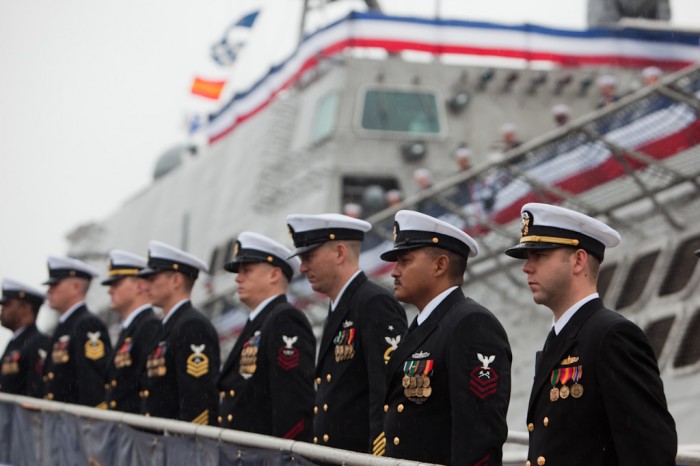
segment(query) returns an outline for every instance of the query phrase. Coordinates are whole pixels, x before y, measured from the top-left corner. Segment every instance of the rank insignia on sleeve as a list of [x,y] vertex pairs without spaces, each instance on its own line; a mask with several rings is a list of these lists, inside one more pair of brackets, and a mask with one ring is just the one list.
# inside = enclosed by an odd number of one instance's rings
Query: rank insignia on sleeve
[[483,400],[495,394],[497,390],[499,377],[494,368],[488,366],[495,360],[495,355],[485,356],[480,353],[477,353],[477,357],[482,364],[481,366],[477,366],[471,371],[470,375],[469,390],[477,397]]
[[384,353],[384,361],[386,365],[390,358],[392,352],[398,348],[398,345],[401,339],[401,335],[398,335],[394,338],[387,336],[385,337],[385,341],[390,345]]
[[69,351],[68,351],[70,340],[70,335],[62,335],[54,344],[52,348],[52,352],[51,356],[53,364],[62,364],[67,363],[70,359]]
[[245,379],[250,378],[256,372],[257,366],[257,356],[261,338],[261,333],[258,329],[248,340],[244,345],[240,355],[239,372]]
[[[355,330],[357,329],[351,327],[339,331],[333,341],[335,345],[335,358],[336,362],[340,362],[352,359],[355,354],[354,344],[355,338]],[[343,325],[345,328],[345,323]],[[350,322],[351,326],[352,322]]]
[[98,332],[87,332],[88,341],[85,344],[85,357],[91,360],[98,360],[105,356],[105,351],[104,342],[100,338],[102,332],[96,331]]
[[298,367],[300,355],[299,349],[293,346],[298,341],[298,336],[287,337],[286,335],[282,335],[282,339],[285,345],[279,348],[277,362],[279,367],[286,371]]
[[165,357],[167,350],[167,344],[165,341],[161,341],[155,349],[149,354],[146,365],[147,371],[147,375],[149,378],[154,377],[161,377],[167,374],[167,369]]
[[192,344],[190,347],[193,352],[187,359],[187,373],[196,378],[206,375],[209,371],[209,359],[203,352],[205,348],[205,344],[197,345]]
[[423,404],[432,393],[431,378],[433,374],[434,360],[423,359],[425,360],[408,360],[404,362],[403,370],[405,375],[402,379],[402,384],[405,396],[411,401],[417,404]]
[[2,365],[2,375],[8,375],[15,374],[19,372],[19,363],[21,355],[19,349],[11,352],[3,358]]
[[132,341],[131,337],[127,337],[122,344],[115,353],[114,360],[115,367],[118,368],[128,367],[132,365],[132,359],[130,353],[132,346]]

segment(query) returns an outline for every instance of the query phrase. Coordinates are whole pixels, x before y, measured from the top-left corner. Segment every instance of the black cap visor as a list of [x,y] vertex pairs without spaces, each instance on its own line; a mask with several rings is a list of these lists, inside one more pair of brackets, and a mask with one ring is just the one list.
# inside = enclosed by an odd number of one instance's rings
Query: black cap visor
[[574,247],[572,246],[567,246],[559,244],[548,243],[538,242],[528,242],[524,243],[521,243],[506,250],[505,254],[511,257],[518,259],[527,259],[527,250],[535,250],[552,249],[564,247]]
[[293,252],[287,259],[304,254],[311,251],[316,249],[323,245],[326,241],[322,241],[324,242],[321,242],[309,245],[297,247]]

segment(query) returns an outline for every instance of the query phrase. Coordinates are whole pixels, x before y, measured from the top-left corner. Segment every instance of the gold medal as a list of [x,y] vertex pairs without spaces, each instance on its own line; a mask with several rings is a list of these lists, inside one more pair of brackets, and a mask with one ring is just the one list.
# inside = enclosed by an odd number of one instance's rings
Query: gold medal
[[559,398],[559,389],[555,387],[550,390],[550,401],[554,402],[558,400]]
[[417,375],[416,378],[416,387],[420,388],[423,387],[423,378],[421,375]]
[[432,391],[432,387],[425,387],[423,390],[423,396],[427,398],[428,397],[431,395]]
[[402,380],[402,385],[404,388],[408,388],[410,385],[410,378],[408,375],[404,375],[404,376]]
[[571,388],[571,396],[574,398],[580,398],[583,394],[584,390],[582,385],[578,383],[575,383]]
[[569,398],[568,397],[570,393],[569,387],[565,385],[564,385],[560,388],[559,393],[560,397],[563,399]]
[[416,388],[416,396],[421,397],[423,397],[423,387],[420,387]]
[[430,387],[430,378],[428,375],[424,375],[423,378],[423,387]]
[[411,389],[415,389],[417,387],[417,383],[416,376],[412,376],[410,380],[410,387]]

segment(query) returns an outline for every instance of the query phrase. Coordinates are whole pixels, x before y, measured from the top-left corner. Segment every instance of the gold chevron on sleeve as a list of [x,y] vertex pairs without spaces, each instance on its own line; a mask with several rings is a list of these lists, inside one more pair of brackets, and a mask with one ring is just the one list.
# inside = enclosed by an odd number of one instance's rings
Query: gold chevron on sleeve
[[209,420],[209,410],[207,409],[191,421],[193,423],[203,425],[207,425]]
[[373,449],[372,454],[375,456],[384,456],[386,444],[386,440],[385,433],[383,432],[377,436],[373,442]]

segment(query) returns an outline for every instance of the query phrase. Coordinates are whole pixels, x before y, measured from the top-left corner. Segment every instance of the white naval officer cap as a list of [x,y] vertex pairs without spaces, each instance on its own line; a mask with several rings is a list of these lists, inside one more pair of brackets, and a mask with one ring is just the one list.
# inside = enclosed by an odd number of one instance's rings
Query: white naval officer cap
[[43,284],[48,285],[52,285],[66,278],[81,278],[89,281],[98,276],[99,272],[93,267],[77,259],[69,257],[65,257],[49,256],[47,262],[49,275],[49,279]]
[[0,304],[4,304],[12,299],[24,300],[31,303],[35,303],[39,306],[44,302],[46,295],[42,290],[14,279],[5,278],[2,282],[2,296],[0,299]]
[[109,252],[108,278],[102,281],[102,285],[110,285],[127,276],[137,276],[146,267],[147,263],[146,259],[133,253],[119,249],[114,249]]
[[419,212],[407,210],[400,210],[395,214],[394,229],[394,249],[385,252],[380,256],[383,261],[395,262],[400,252],[407,250],[431,246],[451,251],[465,258],[478,256],[479,246],[473,238],[460,229],[444,221]]
[[196,279],[200,270],[208,273],[208,266],[201,260],[195,256],[165,243],[155,240],[150,240],[148,247],[148,260],[147,267],[140,272],[138,276],[148,276],[167,271],[173,271],[178,272]]
[[263,235],[254,232],[244,231],[238,235],[234,248],[234,256],[232,261],[225,264],[224,267],[228,272],[238,273],[240,265],[244,263],[256,263],[263,262],[280,268],[288,280],[291,280],[294,275],[298,272],[301,262],[298,257],[291,257],[292,251],[281,244]]
[[296,256],[317,248],[327,241],[340,240],[350,240],[363,241],[365,233],[371,229],[371,224],[366,221],[335,213],[329,213],[316,215],[296,214],[288,215],[286,219],[289,231],[295,246],[292,256]]
[[521,236],[519,244],[506,250],[506,254],[514,258],[527,259],[527,249],[547,249],[565,247],[581,248],[596,257],[602,262],[604,255],[605,247],[616,247],[622,241],[619,233],[599,220],[578,212],[563,207],[539,203],[529,203],[522,206],[521,211]]

